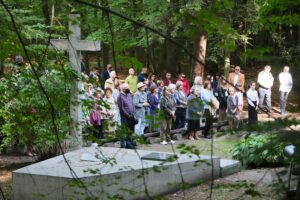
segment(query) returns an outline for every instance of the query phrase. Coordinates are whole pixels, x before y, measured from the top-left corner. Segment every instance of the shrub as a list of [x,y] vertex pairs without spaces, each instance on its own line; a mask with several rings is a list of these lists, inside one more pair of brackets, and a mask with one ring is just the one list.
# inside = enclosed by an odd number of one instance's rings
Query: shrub
[[261,135],[255,134],[250,135],[250,136],[234,146],[232,150],[233,158],[241,161],[245,167],[258,167],[267,166],[282,165],[286,159],[284,155],[284,148],[285,144],[282,142],[280,142],[276,139],[270,134],[265,134]]

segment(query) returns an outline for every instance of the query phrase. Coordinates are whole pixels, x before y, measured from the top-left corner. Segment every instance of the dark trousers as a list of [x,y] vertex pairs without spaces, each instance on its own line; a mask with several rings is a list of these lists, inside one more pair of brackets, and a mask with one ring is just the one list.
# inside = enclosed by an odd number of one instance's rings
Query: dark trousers
[[186,118],[186,108],[183,108],[180,107],[176,108],[175,114],[176,118],[174,126],[174,130],[175,129],[183,128],[185,126]]
[[[257,114],[257,110],[256,112],[255,107],[252,107],[249,103],[248,106],[248,124],[251,125],[256,123],[258,119]],[[256,101],[252,101],[255,106],[257,105],[257,102]]]
[[204,112],[205,121],[205,125],[203,134],[205,137],[209,135],[209,131],[210,131],[212,127],[212,123],[213,121],[212,116],[209,110],[210,109],[205,109]]
[[103,139],[103,131],[102,124],[100,125],[93,125],[92,132],[93,130],[93,136],[97,139]]
[[284,92],[280,91],[280,102],[281,114],[285,114],[286,112],[287,99],[289,94],[289,92]]
[[120,137],[120,144],[121,148],[125,148],[129,145],[132,145],[132,135],[134,131],[134,123],[133,125],[132,120],[126,117],[121,115],[121,124]]

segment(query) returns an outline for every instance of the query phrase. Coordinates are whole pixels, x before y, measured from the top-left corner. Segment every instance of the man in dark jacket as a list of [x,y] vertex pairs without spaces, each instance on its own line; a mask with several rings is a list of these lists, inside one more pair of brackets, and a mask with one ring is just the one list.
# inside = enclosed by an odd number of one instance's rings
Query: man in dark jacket
[[121,121],[122,131],[121,129],[120,140],[121,148],[135,149],[135,148],[132,141],[132,132],[133,134],[135,123],[136,125],[135,119],[133,114],[134,112],[134,107],[132,95],[131,95],[128,84],[125,83],[121,85],[121,92],[118,98],[118,106],[120,111]]
[[139,74],[137,78],[138,78],[138,83],[143,82],[148,79],[148,73],[147,75],[148,71],[147,67],[143,67],[145,68],[142,68],[142,70],[140,74]]
[[113,71],[113,68],[111,64],[108,64],[106,68],[107,69],[103,71],[101,77],[103,82],[104,82],[108,79],[110,78],[110,72]]

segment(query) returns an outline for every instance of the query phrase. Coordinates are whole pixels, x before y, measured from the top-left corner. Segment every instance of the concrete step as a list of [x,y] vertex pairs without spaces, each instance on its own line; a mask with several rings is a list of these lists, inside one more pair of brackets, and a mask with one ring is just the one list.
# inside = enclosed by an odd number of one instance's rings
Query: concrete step
[[240,162],[241,161],[236,160],[224,159],[220,159],[220,177],[224,177],[241,171],[242,167],[242,166]]

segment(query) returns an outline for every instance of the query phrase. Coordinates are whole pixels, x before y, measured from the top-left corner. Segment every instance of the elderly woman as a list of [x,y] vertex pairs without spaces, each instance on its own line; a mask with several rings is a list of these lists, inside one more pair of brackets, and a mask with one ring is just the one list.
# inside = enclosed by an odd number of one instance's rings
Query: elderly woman
[[213,118],[210,111],[213,98],[214,97],[213,94],[211,83],[210,81],[205,81],[204,84],[204,88],[203,92],[200,97],[202,101],[203,105],[205,121],[205,125],[203,134],[205,138],[211,139],[211,136],[209,136],[209,131],[211,130]]
[[185,127],[186,117],[187,98],[187,97],[184,90],[183,89],[183,84],[181,81],[177,81],[176,84],[176,89],[173,95],[176,105],[176,110],[175,115],[176,117],[175,124],[174,128],[177,129]]
[[[166,145],[168,144],[168,141],[172,144],[176,143],[170,138],[170,125],[172,121],[172,119],[175,119],[175,112],[176,106],[174,101],[172,97],[172,89],[171,89],[168,87],[164,87],[162,96],[160,100],[160,105],[161,113],[160,111],[161,117],[161,125],[160,136],[162,141],[161,144]],[[172,85],[171,83],[169,86]]]
[[112,89],[108,87],[106,88],[105,89],[105,95],[103,99],[106,105],[105,105],[107,112],[107,122],[104,126],[104,130],[105,132],[114,133],[116,130],[116,124],[115,117],[117,110],[117,106],[115,100],[112,96]]
[[203,91],[204,90],[203,85],[203,78],[200,76],[196,76],[194,80],[194,84],[193,84],[192,88],[194,88],[198,90],[199,95],[200,97],[200,95]]
[[119,81],[118,79],[115,71],[111,71],[110,74],[110,78],[105,81],[104,89],[105,88],[107,88],[108,87],[112,89],[112,90],[116,89],[119,85]]
[[232,87],[230,87],[229,90],[229,97],[227,99],[227,116],[229,123],[229,127],[232,129],[235,125],[237,121],[236,114],[238,107],[238,98],[235,94],[235,89]]
[[144,134],[145,124],[145,115],[146,109],[149,105],[149,103],[147,101],[147,94],[145,91],[145,86],[143,82],[141,82],[137,84],[137,87],[138,91],[134,94],[133,99],[133,103],[135,107],[135,116],[138,120],[138,124],[135,125],[135,132],[137,135],[141,135]]
[[202,114],[201,100],[198,98],[199,92],[195,87],[193,87],[190,92],[190,94],[187,99],[187,114],[188,126],[188,130],[189,136],[187,137],[191,140],[198,140],[199,138],[197,134],[197,132],[200,128],[200,120],[199,122],[200,117]]

